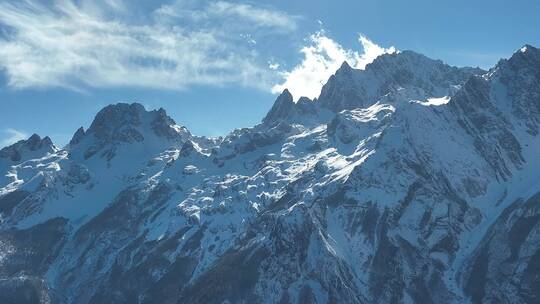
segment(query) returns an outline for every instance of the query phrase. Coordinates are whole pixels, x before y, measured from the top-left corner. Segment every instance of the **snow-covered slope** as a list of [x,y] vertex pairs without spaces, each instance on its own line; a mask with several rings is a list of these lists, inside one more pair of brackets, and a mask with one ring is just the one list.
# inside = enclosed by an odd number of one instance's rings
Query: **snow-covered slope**
[[167,116],[164,110],[146,111],[140,104],[115,104],[101,110],[88,130],[78,129],[67,148],[57,149],[47,139],[33,138],[0,151],[2,176],[0,187],[0,302],[109,303],[537,303],[540,299],[540,213],[538,209],[540,190],[540,50],[527,45],[489,71],[452,67],[410,51],[380,56],[364,70],[355,70],[345,64],[331,77],[316,100],[301,98],[296,104],[287,90],[282,93],[260,125],[234,131],[224,138],[212,139],[194,136]]

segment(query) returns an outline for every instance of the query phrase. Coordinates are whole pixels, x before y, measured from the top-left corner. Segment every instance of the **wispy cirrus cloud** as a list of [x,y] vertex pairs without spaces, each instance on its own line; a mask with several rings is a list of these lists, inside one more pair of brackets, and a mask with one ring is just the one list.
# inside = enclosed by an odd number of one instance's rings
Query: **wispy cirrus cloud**
[[255,25],[273,28],[288,31],[295,30],[297,26],[296,21],[297,17],[278,11],[262,8],[255,7],[250,4],[241,4],[223,1],[217,1],[209,5],[208,10],[211,14],[222,16],[226,16],[234,18],[238,18],[249,21]]
[[296,99],[303,96],[311,98],[319,97],[318,96],[322,87],[328,79],[341,65],[345,61],[354,68],[363,69],[377,57],[385,53],[393,53],[397,50],[393,47],[385,48],[376,44],[363,35],[359,35],[358,39],[362,47],[362,52],[344,48],[338,43],[327,36],[323,29],[309,37],[307,45],[303,47],[300,51],[303,55],[303,61],[290,70],[281,71],[281,75],[283,79],[282,83],[273,86],[272,91],[275,93],[282,92],[286,87]]
[[[278,34],[296,29],[296,17],[268,8],[260,8],[253,5],[221,1],[215,3],[183,1],[161,6],[154,10],[144,24],[130,19],[126,4],[120,0],[102,0],[98,6],[92,1],[75,2],[71,0],[56,1],[47,6],[35,0],[14,1],[0,2],[0,23],[5,30],[0,36],[0,67],[6,73],[9,85],[16,88],[37,87],[65,87],[69,88],[133,86],[166,89],[181,89],[194,85],[221,85],[236,84],[268,89],[274,81],[265,61],[253,47],[256,38],[239,30],[246,30],[245,24],[250,24],[249,29],[257,29]],[[193,20],[188,23],[174,18],[187,13]],[[224,28],[220,21],[231,25]]]
[[6,128],[8,129],[4,129],[2,133],[4,134],[3,138],[0,142],[0,148],[10,145],[18,141],[28,138],[28,136],[25,132],[11,128]]

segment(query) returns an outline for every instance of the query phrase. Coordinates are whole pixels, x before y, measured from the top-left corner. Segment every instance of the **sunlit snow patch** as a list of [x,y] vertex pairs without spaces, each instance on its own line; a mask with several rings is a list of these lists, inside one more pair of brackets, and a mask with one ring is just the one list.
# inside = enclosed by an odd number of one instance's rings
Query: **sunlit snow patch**
[[417,102],[419,103],[426,106],[438,106],[446,104],[450,101],[450,97],[448,96],[443,96],[445,97],[435,98],[428,98],[427,101],[421,102]]

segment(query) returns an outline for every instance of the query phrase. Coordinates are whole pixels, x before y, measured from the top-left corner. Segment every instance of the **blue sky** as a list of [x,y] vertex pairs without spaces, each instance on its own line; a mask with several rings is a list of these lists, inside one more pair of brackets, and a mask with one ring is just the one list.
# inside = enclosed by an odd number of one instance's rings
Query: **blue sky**
[[206,1],[184,0],[154,1],[86,0],[0,0],[0,147],[35,133],[50,136],[57,145],[64,146],[79,126],[88,127],[98,110],[108,104],[118,102],[140,102],[150,109],[164,107],[172,118],[198,135],[223,135],[235,128],[248,127],[259,122],[271,106],[278,92],[288,86],[296,98],[304,95],[316,97],[324,80],[345,60],[359,69],[382,53],[410,49],[457,66],[477,66],[488,68],[526,43],[539,46],[540,2],[519,0],[463,1],[316,1]]

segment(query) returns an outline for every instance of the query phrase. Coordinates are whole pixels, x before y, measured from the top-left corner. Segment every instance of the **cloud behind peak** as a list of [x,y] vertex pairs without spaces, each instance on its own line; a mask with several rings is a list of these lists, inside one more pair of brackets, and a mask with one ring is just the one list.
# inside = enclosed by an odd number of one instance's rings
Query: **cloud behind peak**
[[281,71],[282,82],[273,86],[272,90],[275,94],[288,88],[296,100],[303,96],[307,97],[311,99],[318,97],[321,89],[324,84],[328,79],[341,65],[345,61],[354,68],[359,69],[363,69],[376,58],[385,53],[393,53],[397,50],[393,47],[385,48],[376,44],[363,35],[359,35],[358,39],[364,51],[360,52],[342,47],[339,43],[328,37],[325,32],[322,30],[309,37],[308,44],[300,49],[303,56],[303,61],[290,70]]

